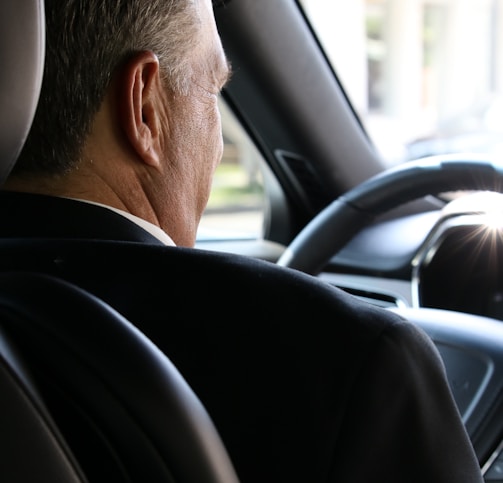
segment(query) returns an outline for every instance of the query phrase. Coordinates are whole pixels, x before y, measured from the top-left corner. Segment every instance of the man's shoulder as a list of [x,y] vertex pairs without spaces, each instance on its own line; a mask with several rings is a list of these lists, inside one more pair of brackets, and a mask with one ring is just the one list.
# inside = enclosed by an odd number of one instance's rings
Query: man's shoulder
[[[142,242],[143,230],[121,216],[97,206],[41,195],[0,192],[0,215],[9,219],[0,226],[0,238],[28,236],[23,245],[17,240],[7,249],[8,240],[3,239],[4,249],[27,265],[47,264],[43,260],[59,259],[59,265],[55,273],[71,279],[76,277],[91,289],[103,286],[102,293],[107,293],[115,286],[122,299],[138,299],[139,293],[153,301],[155,296],[162,300],[169,298],[171,310],[192,307],[196,304],[202,308],[216,306],[223,309],[225,317],[253,317],[258,323],[287,324],[300,330],[308,324],[318,328],[320,333],[333,334],[339,332],[354,333],[353,337],[376,337],[384,330],[403,323],[398,316],[364,302],[313,276],[266,261],[240,255],[191,248],[171,247]],[[121,239],[124,230],[133,235]],[[2,230],[11,230],[6,235]]]
[[365,324],[374,337],[386,328],[398,334],[405,321],[398,315],[366,302],[314,276],[292,269],[279,266],[272,262],[230,253],[223,253],[190,248],[150,247],[144,257],[136,258],[135,265],[140,265],[140,258],[150,266],[157,264],[154,272],[177,278],[177,291],[192,293],[191,287],[198,285],[207,292],[209,297],[225,300],[225,305],[240,314],[249,314],[262,310],[262,317],[272,321],[275,317],[285,323],[289,320],[292,325],[298,324],[321,325],[330,326],[335,332],[349,320],[360,328]]

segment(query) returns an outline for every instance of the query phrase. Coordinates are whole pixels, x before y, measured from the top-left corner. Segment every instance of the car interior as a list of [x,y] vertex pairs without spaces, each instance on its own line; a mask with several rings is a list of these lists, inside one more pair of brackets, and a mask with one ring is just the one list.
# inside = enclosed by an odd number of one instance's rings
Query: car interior
[[[457,144],[449,151],[432,152],[423,138],[398,162],[391,163],[377,144],[315,24],[309,0],[227,0],[214,5],[217,24],[234,75],[221,94],[225,151],[214,181],[214,198],[210,199],[194,249],[180,249],[177,269],[168,261],[155,272],[178,270],[185,278],[188,292],[192,283],[204,288],[218,273],[218,256],[230,253],[266,261],[306,273],[369,303],[400,314],[426,331],[440,352],[452,391],[486,481],[503,481],[503,280],[499,270],[503,248],[503,167],[495,150],[481,150]],[[127,286],[137,275],[146,280],[157,249],[145,250],[135,245],[92,241],[27,240],[7,238],[0,240],[0,471],[2,481],[147,481],[235,483],[239,480],[223,441],[211,418],[215,409],[202,405],[197,392],[177,369],[176,356],[158,349],[140,323],[152,294],[149,288]],[[4,66],[0,79],[0,105],[3,109],[0,176],[6,179],[26,138],[35,110],[43,74],[45,26],[43,0],[3,0],[0,4],[0,57]],[[228,311],[237,321],[247,320],[247,307],[261,302],[253,287],[244,283],[213,303],[214,312]],[[242,162],[249,189],[237,212],[234,199],[217,200],[223,175]],[[405,8],[406,1],[356,2],[374,12],[377,4]],[[199,257],[209,276],[183,266],[190,257]],[[131,317],[124,317],[113,302],[128,300]],[[270,309],[273,317],[294,316],[288,310]],[[396,126],[385,130],[390,139],[399,136]],[[333,17],[329,33],[345,22]],[[453,2],[440,1],[442,16]],[[239,223],[253,219],[242,232]],[[110,295],[110,285],[120,287]]]

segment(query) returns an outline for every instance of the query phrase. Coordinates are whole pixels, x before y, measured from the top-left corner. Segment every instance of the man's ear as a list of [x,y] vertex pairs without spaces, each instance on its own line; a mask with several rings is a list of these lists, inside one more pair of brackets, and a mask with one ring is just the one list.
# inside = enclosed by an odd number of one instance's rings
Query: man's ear
[[159,64],[157,57],[153,52],[145,51],[137,54],[127,62],[120,73],[118,90],[119,94],[118,104],[119,112],[119,120],[130,144],[144,162],[151,166],[158,166],[160,162],[160,144],[159,140],[160,132],[159,104],[161,97],[162,82],[160,81]]

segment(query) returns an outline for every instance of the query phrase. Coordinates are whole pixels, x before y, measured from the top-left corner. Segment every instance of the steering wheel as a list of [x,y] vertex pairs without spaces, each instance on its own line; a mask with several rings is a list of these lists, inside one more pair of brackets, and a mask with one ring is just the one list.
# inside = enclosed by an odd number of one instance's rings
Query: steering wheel
[[309,222],[293,240],[277,262],[279,265],[292,268],[315,275],[319,273],[332,257],[342,248],[359,232],[382,214],[400,205],[427,195],[460,190],[480,190],[503,191],[503,165],[499,165],[487,157],[469,154],[461,155],[441,155],[424,158],[399,165],[369,179],[346,193],[331,203]]
[[[499,165],[489,158],[471,154],[434,156],[402,164],[367,180],[331,203],[306,225],[287,248],[277,263],[315,275],[320,272],[332,257],[361,230],[372,222],[378,216],[402,204],[430,194],[461,190],[483,190],[503,192],[503,164]],[[473,363],[473,354],[479,354],[486,364],[495,368],[495,375],[490,377],[487,386],[479,385],[480,395],[468,400],[465,385],[453,384],[453,395],[464,418],[467,430],[478,454],[494,441],[493,433],[481,429],[479,422],[483,420],[486,428],[494,427],[503,428],[499,418],[490,415],[489,409],[493,407],[495,398],[503,389],[503,354],[501,350],[503,342],[503,326],[501,321],[468,313],[421,307],[395,307],[388,308],[421,328],[431,337],[438,349],[444,363],[449,381],[468,381],[465,369]],[[482,466],[483,473],[491,470],[495,453]],[[477,440],[472,439],[477,430]]]

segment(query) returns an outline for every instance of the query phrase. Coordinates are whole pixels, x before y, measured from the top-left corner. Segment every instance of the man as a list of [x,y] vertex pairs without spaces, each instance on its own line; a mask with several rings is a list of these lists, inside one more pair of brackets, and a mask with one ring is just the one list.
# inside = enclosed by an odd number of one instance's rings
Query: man
[[[149,30],[141,22],[147,4],[133,1],[124,28],[115,32],[115,49],[106,53],[100,64],[95,64],[90,52],[102,52],[114,27],[104,24],[101,2],[68,2],[68,9],[76,8],[78,12],[64,34],[51,29],[52,2],[47,2],[48,42],[46,81],[47,88],[41,98],[38,121],[15,170],[16,174],[5,187],[9,189],[83,199],[105,205],[142,218],[142,224],[169,243],[169,238],[159,228],[163,229],[177,245],[190,246],[194,244],[198,222],[208,199],[213,172],[222,155],[222,136],[216,97],[229,76],[229,71],[212,16],[211,6],[203,1],[201,6],[190,8],[183,2],[168,2],[171,6],[152,8],[150,16],[160,22],[169,15],[169,25],[183,25],[184,29],[167,31]],[[63,17],[66,7],[58,4],[56,15]],[[57,146],[53,145],[51,139],[58,139]]]
[[192,250],[198,223],[207,201],[213,173],[223,150],[216,96],[229,77],[229,69],[215,26],[210,0],[136,0],[108,2],[101,0],[47,0],[47,63],[40,103],[29,139],[0,199],[1,236],[87,240],[77,246],[54,243],[59,255],[34,246],[20,257],[23,266],[50,271],[73,281],[102,297],[142,329],[174,362],[206,406],[222,436],[242,482],[447,482],[482,482],[478,465],[450,392],[438,354],[427,336],[395,315],[360,302],[311,277],[256,260]]

